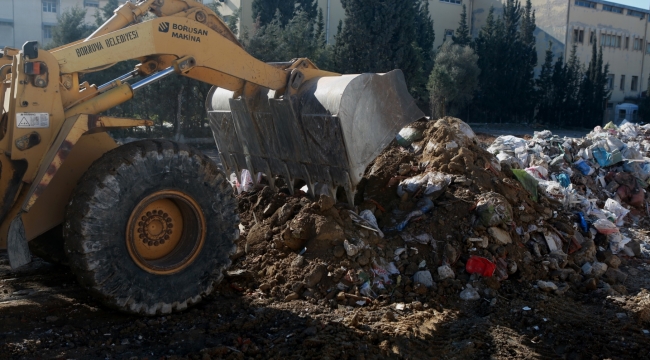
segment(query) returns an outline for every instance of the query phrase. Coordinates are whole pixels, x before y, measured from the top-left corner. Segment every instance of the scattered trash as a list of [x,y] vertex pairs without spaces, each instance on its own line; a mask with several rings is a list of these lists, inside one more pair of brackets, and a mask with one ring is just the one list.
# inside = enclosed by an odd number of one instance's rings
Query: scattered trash
[[348,256],[352,257],[358,254],[359,250],[358,246],[355,245],[351,243],[346,239],[345,241],[344,239],[344,248]]
[[460,298],[463,300],[468,301],[472,301],[479,300],[480,296],[478,292],[469,284],[467,284],[465,289],[460,293]]
[[490,277],[493,275],[496,268],[496,264],[487,259],[483,257],[475,256],[470,256],[466,264],[466,271],[471,274],[479,274],[485,277]]
[[449,265],[444,265],[439,267],[438,267],[437,271],[440,278],[440,280],[448,279],[451,278],[455,278],[455,274],[454,272]]

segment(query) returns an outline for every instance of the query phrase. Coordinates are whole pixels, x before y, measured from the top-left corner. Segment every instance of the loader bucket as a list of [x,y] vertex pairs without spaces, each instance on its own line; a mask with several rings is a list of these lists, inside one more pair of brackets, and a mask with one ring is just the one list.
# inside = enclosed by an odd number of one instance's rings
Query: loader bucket
[[207,105],[210,123],[223,165],[227,173],[235,172],[239,174],[242,169],[247,169],[253,174],[260,172],[266,174],[273,187],[274,176],[281,176],[289,183],[291,192],[296,179],[305,181],[312,196],[316,191],[334,196],[338,187],[344,187],[350,204],[353,204],[356,188],[366,168],[394,138],[402,127],[425,116],[407,91],[403,74],[399,69],[383,74],[346,75],[315,78],[303,83],[297,94],[286,98],[274,98],[275,92],[266,88],[249,97],[233,98],[233,92],[220,88],[212,88],[208,97]]

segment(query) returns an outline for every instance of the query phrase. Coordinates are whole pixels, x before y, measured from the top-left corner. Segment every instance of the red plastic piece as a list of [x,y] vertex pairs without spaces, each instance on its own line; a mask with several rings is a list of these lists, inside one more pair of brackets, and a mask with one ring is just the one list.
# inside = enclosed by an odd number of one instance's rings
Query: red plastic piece
[[471,274],[477,273],[485,277],[492,277],[496,268],[496,264],[495,264],[486,258],[477,256],[471,256],[466,264],[466,271]]

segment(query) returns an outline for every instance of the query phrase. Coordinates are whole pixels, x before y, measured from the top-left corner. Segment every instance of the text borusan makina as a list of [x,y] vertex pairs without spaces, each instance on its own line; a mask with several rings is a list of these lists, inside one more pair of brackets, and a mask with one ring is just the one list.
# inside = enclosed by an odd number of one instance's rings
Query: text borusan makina
[[86,45],[76,49],[76,53],[78,57],[88,55],[104,49],[104,45],[107,48],[139,38],[137,31],[131,31],[126,33],[118,35],[105,39],[103,43],[101,41]]
[[172,24],[172,37],[201,43],[200,35],[203,36],[208,36],[208,32],[209,31],[193,27],[189,27],[184,25]]

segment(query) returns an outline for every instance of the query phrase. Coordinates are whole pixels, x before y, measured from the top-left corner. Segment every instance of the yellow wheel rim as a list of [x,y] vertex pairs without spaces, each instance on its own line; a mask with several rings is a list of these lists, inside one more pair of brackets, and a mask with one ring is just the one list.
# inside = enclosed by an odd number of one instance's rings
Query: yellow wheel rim
[[185,193],[177,190],[162,190],[151,194],[140,201],[132,211],[127,224],[126,235],[127,248],[132,259],[139,267],[148,272],[161,275],[174,273],[180,271],[188,266],[196,259],[205,241],[205,219],[200,207],[192,197]]

